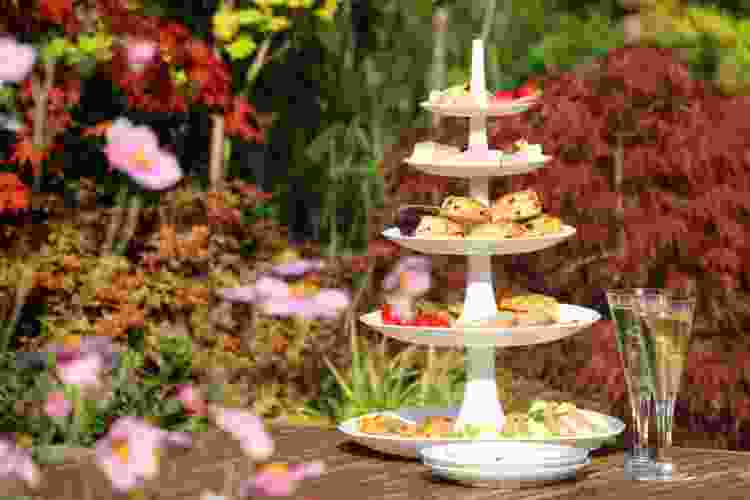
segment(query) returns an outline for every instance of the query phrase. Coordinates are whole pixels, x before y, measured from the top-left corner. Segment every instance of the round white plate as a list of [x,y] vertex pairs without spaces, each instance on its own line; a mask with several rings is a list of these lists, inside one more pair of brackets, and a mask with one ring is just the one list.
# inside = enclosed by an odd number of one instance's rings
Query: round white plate
[[477,105],[471,105],[439,104],[428,101],[420,103],[422,107],[434,113],[449,116],[470,118],[479,116],[496,117],[518,114],[526,111],[538,101],[538,97],[529,97],[512,101],[499,103],[490,101],[486,108]]
[[407,248],[427,254],[490,256],[497,255],[520,254],[538,251],[558,244],[574,235],[576,231],[573,226],[563,225],[562,230],[558,233],[538,237],[503,239],[436,238],[430,238],[402,236],[398,227],[391,227],[382,232],[383,236]]
[[466,486],[504,489],[516,487],[525,483],[560,481],[574,478],[579,470],[589,465],[592,462],[588,458],[585,462],[574,465],[556,468],[539,468],[531,467],[527,469],[508,471],[487,470],[479,468],[448,468],[428,465],[435,476],[444,479],[450,480]]
[[[386,436],[362,433],[358,429],[359,418],[352,418],[340,424],[337,428],[352,440],[365,447],[390,455],[394,455],[406,458],[419,459],[421,451],[432,446],[457,443],[474,443],[487,442],[494,443],[521,442],[528,443],[561,444],[592,450],[600,448],[604,443],[622,433],[626,425],[619,419],[605,415],[608,425],[608,431],[603,433],[570,437],[513,439],[504,438],[490,439],[467,439],[445,438],[441,439],[407,438],[396,436]],[[401,418],[411,422],[417,423],[426,417],[433,416],[458,417],[460,408],[403,408],[393,412],[376,412],[366,415],[370,417],[379,415],[396,413]],[[595,412],[588,412],[597,415],[602,415]]]
[[520,346],[552,342],[572,335],[590,326],[602,318],[598,312],[584,307],[560,303],[560,322],[556,324],[512,327],[508,328],[486,327],[439,327],[407,326],[384,324],[379,310],[361,316],[359,321],[387,336],[408,343],[439,346],[488,346],[503,347]]
[[441,157],[429,163],[414,160],[410,158],[404,161],[409,165],[414,167],[428,174],[449,177],[471,178],[478,177],[495,177],[524,174],[539,169],[554,158],[550,156],[544,156],[531,160],[490,160],[482,161],[461,159],[461,155],[446,157]]
[[482,442],[478,443],[461,443],[435,446],[422,450],[421,456],[426,465],[450,468],[463,468],[467,467],[480,468],[484,470],[501,470],[505,472],[533,467],[561,467],[581,464],[588,458],[589,450],[565,445],[557,445],[517,442]]

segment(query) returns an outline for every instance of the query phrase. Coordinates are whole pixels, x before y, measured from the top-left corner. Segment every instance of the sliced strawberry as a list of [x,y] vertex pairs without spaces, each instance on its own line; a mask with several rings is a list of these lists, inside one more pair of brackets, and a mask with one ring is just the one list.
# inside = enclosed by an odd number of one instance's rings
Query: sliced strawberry
[[533,80],[529,80],[516,89],[514,93],[514,97],[518,99],[528,97],[534,96],[540,93],[539,85]]
[[514,91],[510,90],[511,91],[502,91],[502,90],[496,92],[493,97],[495,101],[502,102],[513,101],[511,100],[515,99]]

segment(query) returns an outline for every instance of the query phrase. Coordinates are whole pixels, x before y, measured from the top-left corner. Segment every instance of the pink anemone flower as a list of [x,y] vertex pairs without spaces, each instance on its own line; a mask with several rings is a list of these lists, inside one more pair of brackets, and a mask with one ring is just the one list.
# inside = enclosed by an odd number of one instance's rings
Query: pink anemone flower
[[0,37],[0,85],[4,82],[18,82],[23,80],[31,71],[35,62],[37,54],[35,49],[30,45],[18,43],[13,37]]
[[156,43],[150,40],[144,40],[138,39],[129,41],[126,46],[126,54],[129,67],[134,71],[141,71],[145,65],[153,61],[158,51],[158,47]]
[[51,417],[63,418],[68,416],[72,410],[72,404],[65,396],[64,391],[52,391],[48,393],[44,408],[45,414]]
[[301,480],[318,477],[324,473],[325,468],[323,462],[317,461],[308,463],[292,465],[282,463],[276,463],[260,466],[252,478],[241,485],[240,497],[245,498],[249,496],[261,496],[282,497],[291,496],[297,489]]
[[155,478],[159,471],[159,460],[161,449],[166,445],[174,445],[182,447],[190,447],[192,442],[189,434],[176,432],[169,432],[149,424],[141,419],[130,417],[122,417],[113,423],[108,434],[97,442],[95,449],[96,463],[107,476],[115,490],[119,492],[125,492],[140,486],[147,480]]
[[133,126],[127,119],[119,118],[108,129],[106,133],[107,143],[104,150],[106,156],[112,167],[125,173],[140,186],[151,191],[161,191],[171,187],[181,180],[183,174],[175,156],[159,149],[157,135],[147,126]]
[[10,478],[14,477],[25,481],[29,486],[34,487],[38,486],[40,481],[39,472],[38,468],[32,459],[30,450],[18,446],[15,441],[6,437],[0,438],[0,478]]
[[266,430],[262,420],[250,412],[211,405],[209,411],[218,427],[238,440],[244,452],[252,459],[256,461],[266,461],[274,452],[274,442]]

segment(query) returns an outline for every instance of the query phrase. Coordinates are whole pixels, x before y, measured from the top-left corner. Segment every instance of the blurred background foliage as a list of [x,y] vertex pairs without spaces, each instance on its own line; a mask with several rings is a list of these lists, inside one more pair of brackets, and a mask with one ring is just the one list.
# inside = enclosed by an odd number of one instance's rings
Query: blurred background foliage
[[[377,165],[387,147],[406,129],[429,126],[431,117],[418,107],[430,90],[464,82],[469,76],[472,38],[484,36],[487,49],[488,89],[512,87],[531,75],[567,69],[624,44],[624,16],[639,15],[641,42],[680,48],[698,77],[717,80],[725,91],[737,93],[750,88],[750,20],[743,20],[750,8],[749,0],[681,3],[677,0],[493,0],[467,2],[444,0],[341,0],[332,24],[295,20],[296,29],[276,34],[273,46],[290,45],[283,57],[266,66],[247,93],[258,110],[276,117],[265,145],[247,144],[233,138],[228,174],[257,184],[277,194],[281,223],[289,225],[292,240],[316,240],[327,246],[330,254],[360,253],[365,247],[369,234],[367,212],[383,203],[383,188]],[[205,36],[210,36],[210,15],[219,3],[215,0],[186,1],[152,0],[155,14],[176,16]],[[236,84],[242,85],[248,62],[234,61]],[[440,15],[446,28],[442,33],[434,29]]]

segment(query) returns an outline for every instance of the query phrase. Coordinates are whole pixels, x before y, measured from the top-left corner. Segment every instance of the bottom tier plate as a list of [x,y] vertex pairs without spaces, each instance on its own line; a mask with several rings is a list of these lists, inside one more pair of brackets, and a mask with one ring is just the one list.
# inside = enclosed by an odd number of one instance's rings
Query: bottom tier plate
[[517,471],[513,473],[502,473],[478,469],[474,470],[429,466],[434,476],[461,484],[465,486],[473,487],[499,489],[512,489],[527,486],[540,486],[546,483],[551,483],[575,478],[578,471],[589,465],[592,461],[588,460],[580,464],[565,467],[541,469],[530,468],[525,471]]
[[[609,416],[605,416],[609,424],[609,430],[604,433],[568,437],[550,438],[504,439],[499,437],[495,439],[477,439],[435,438],[431,439],[419,438],[406,438],[397,436],[369,434],[359,432],[359,418],[352,418],[340,424],[337,429],[359,444],[382,453],[414,459],[419,459],[421,450],[436,445],[473,441],[490,442],[524,442],[568,445],[593,450],[602,447],[604,443],[622,433],[626,425],[619,419]],[[460,407],[451,408],[403,408],[394,412],[375,412],[366,416],[374,416],[384,414],[396,414],[403,419],[416,423],[429,416],[440,416],[458,418]]]

